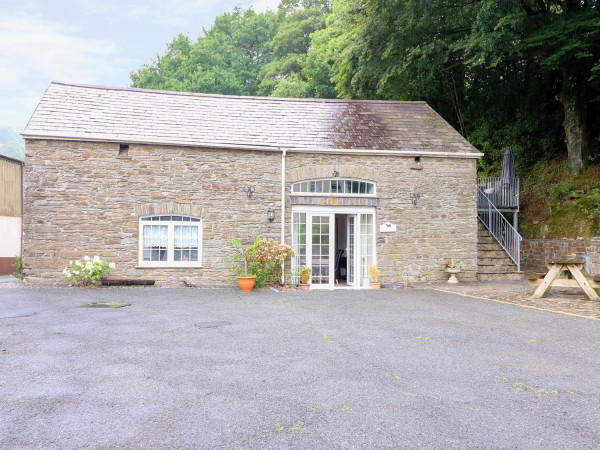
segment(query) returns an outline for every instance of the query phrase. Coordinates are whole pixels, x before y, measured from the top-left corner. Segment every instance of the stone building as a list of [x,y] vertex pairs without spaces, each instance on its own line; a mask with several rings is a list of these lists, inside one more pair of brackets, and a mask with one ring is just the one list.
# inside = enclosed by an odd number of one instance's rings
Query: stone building
[[24,255],[27,280],[32,283],[65,283],[61,271],[69,261],[97,254],[118,266],[110,277],[156,280],[158,284],[179,284],[186,280],[202,286],[233,285],[227,261],[233,250],[228,241],[237,238],[248,241],[259,235],[293,244],[296,254],[285,273],[294,275],[301,264],[312,267],[312,288],[369,287],[368,266],[379,265],[383,285],[408,279],[444,280],[443,261],[454,256],[463,259],[468,267],[463,278],[475,278],[477,268],[476,161],[482,155],[424,102],[405,102],[241,97],[51,83],[22,134],[26,141],[24,229]]

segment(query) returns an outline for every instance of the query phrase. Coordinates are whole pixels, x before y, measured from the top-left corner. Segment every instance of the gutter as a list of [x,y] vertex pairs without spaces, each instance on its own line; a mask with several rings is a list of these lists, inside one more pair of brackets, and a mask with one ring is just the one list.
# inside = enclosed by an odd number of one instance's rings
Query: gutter
[[418,149],[402,150],[382,150],[330,149],[331,148],[323,149],[318,148],[310,149],[295,148],[274,146],[266,146],[231,144],[199,143],[190,144],[167,142],[143,141],[127,139],[113,139],[84,137],[74,138],[68,138],[60,136],[45,136],[25,133],[21,133],[22,137],[26,139],[90,142],[115,143],[138,145],[158,145],[170,147],[182,147],[189,148],[237,150],[272,152],[282,152],[316,154],[335,154],[346,155],[377,156],[381,155],[406,157],[423,156],[435,158],[480,158],[485,155],[480,152],[438,152]]

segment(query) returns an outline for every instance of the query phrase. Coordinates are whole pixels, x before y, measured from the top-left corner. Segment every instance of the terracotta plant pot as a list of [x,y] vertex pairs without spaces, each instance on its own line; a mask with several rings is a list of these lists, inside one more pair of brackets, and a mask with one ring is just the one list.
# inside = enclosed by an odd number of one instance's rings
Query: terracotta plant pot
[[380,289],[381,285],[381,283],[379,282],[370,282],[370,288],[373,289]]
[[449,279],[448,282],[449,283],[457,283],[459,282],[455,275],[455,274],[460,273],[461,269],[453,268],[450,268],[446,269],[446,272],[451,274]]
[[239,276],[237,278],[238,282],[241,292],[250,292],[252,291],[255,284],[256,278],[256,276],[247,277],[243,277]]
[[299,289],[302,290],[309,290],[310,288],[310,284],[307,284],[299,283]]

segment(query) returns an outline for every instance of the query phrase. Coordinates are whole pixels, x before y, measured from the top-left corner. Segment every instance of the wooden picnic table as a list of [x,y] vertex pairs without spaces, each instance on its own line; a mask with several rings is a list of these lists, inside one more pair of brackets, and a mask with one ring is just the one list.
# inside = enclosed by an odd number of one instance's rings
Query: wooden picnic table
[[577,258],[574,259],[563,258],[550,261],[547,265],[549,271],[545,274],[535,274],[527,279],[531,285],[538,286],[533,295],[534,298],[541,298],[548,292],[551,287],[580,287],[591,300],[600,300],[600,298],[596,290],[600,290],[600,276],[590,276],[585,269],[585,260]]

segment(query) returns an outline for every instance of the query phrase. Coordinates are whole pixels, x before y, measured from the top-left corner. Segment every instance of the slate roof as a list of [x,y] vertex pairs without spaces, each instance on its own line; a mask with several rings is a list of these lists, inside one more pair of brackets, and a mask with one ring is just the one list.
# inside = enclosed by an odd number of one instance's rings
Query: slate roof
[[256,149],[281,149],[315,151],[330,149],[344,150],[461,153],[477,156],[482,155],[424,102],[371,101],[363,100],[290,99],[230,96],[123,88],[113,88],[52,82],[45,93],[22,134],[26,138],[66,139],[208,147],[229,147]]

